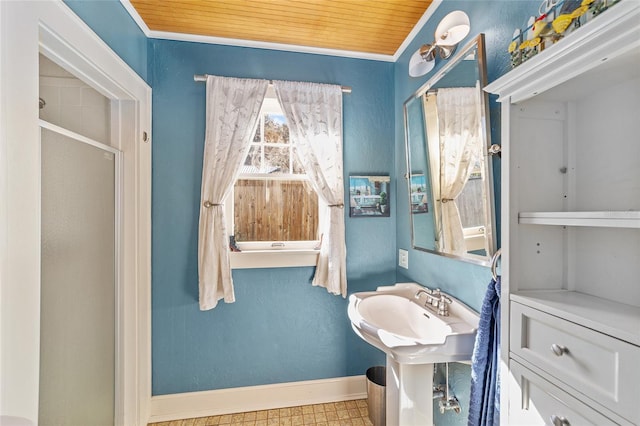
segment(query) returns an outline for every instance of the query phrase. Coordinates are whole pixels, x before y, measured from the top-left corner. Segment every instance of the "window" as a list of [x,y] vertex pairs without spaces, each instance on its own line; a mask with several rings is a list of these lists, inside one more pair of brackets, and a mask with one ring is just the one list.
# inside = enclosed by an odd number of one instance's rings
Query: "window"
[[485,250],[485,228],[484,191],[484,182],[482,174],[482,166],[480,161],[476,160],[474,167],[462,191],[456,201],[458,208],[462,225],[467,251],[470,252]]
[[[232,256],[232,268],[315,265],[316,255],[315,247],[319,244],[318,233],[320,217],[319,212],[319,197],[312,188],[302,166],[294,155],[286,119],[276,98],[267,96],[263,105],[256,131],[247,156],[242,166],[231,196],[234,203],[227,203],[227,219],[241,254]],[[276,256],[282,259],[274,262]],[[282,257],[288,258],[283,262]]]

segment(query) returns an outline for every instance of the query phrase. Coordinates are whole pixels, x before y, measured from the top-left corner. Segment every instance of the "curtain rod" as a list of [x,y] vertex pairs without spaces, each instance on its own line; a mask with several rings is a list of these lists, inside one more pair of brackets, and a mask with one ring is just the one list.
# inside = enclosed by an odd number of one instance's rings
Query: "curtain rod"
[[[201,75],[195,74],[194,77],[194,81],[197,82],[206,82],[208,74]],[[342,92],[345,93],[349,94],[352,92],[352,88],[348,86],[341,86]],[[271,79],[270,81],[270,85],[273,85],[273,81]]]

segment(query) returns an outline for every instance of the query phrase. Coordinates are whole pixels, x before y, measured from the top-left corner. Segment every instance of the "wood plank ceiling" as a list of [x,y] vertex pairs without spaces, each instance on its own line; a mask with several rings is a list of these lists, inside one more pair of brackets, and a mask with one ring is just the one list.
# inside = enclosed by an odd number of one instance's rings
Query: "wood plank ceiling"
[[170,32],[243,40],[265,42],[385,55],[393,55],[431,4],[432,0],[161,0],[129,0],[151,31]]

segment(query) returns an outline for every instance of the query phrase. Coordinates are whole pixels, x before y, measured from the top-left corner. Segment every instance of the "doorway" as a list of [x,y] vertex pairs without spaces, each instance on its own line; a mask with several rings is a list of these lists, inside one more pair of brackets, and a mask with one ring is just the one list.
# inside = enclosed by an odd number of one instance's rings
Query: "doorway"
[[[47,183],[62,178],[49,175],[50,159],[61,149],[69,156],[95,156],[92,162],[107,167],[107,177],[95,178],[97,187],[86,187],[84,191],[101,193],[100,200],[114,200],[113,212],[104,225],[91,226],[113,236],[100,250],[119,253],[80,276],[81,286],[72,287],[66,297],[73,305],[61,310],[85,308],[108,321],[88,331],[70,329],[83,321],[75,321],[60,332],[94,334],[101,327],[115,337],[71,345],[83,349],[109,342],[112,348],[98,348],[97,352],[111,354],[99,361],[101,365],[113,365],[115,373],[91,366],[92,374],[99,370],[108,377],[108,390],[98,391],[111,395],[100,404],[111,417],[105,423],[117,425],[144,425],[149,418],[150,388],[150,214],[151,180],[151,88],[130,68],[62,2],[0,2],[0,35],[2,55],[0,65],[0,223],[0,424],[3,416],[23,419],[31,424],[45,424],[46,420],[39,421],[41,381],[40,368],[50,354],[46,348],[49,322],[47,309],[40,309],[43,297],[62,295],[59,285],[48,290],[46,274],[59,265],[70,265],[69,260],[55,261],[48,258],[63,255],[77,261],[84,253],[69,254],[64,251],[73,246],[65,238],[51,239],[47,234],[47,220],[40,205],[47,204]],[[109,121],[105,122],[106,138],[39,115],[39,53],[47,57],[107,99]],[[70,208],[71,204],[44,209],[67,209],[70,235],[77,238],[81,228],[73,214],[87,207],[92,218],[113,210],[106,206],[92,212],[96,203],[90,202],[88,206]],[[82,293],[95,286],[88,283],[97,276],[114,282],[93,296]],[[94,355],[65,355],[58,357],[74,364],[74,368]],[[59,336],[53,340],[53,351],[67,349]],[[72,177],[74,190],[86,183],[84,178]],[[50,107],[57,102],[49,95],[42,98]],[[68,164],[61,167],[53,167],[53,171],[68,173]],[[63,191],[55,200],[71,195]],[[74,162],[85,168],[85,159]],[[102,303],[89,304],[90,297]],[[87,375],[73,374],[75,380]],[[93,424],[78,420],[75,424]],[[91,381],[102,380],[91,375]],[[47,244],[55,244],[52,252]],[[108,306],[113,298],[114,309]]]

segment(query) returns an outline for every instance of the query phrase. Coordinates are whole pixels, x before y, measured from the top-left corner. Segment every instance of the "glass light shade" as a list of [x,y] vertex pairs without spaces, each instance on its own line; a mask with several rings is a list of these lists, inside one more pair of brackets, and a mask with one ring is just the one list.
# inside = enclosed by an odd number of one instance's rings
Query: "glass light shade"
[[452,46],[456,45],[468,35],[470,31],[470,21],[468,15],[462,11],[454,11],[445,16],[438,25],[435,32],[435,42],[437,45],[448,46]]
[[426,74],[434,68],[435,64],[435,60],[428,61],[423,58],[422,53],[422,48],[420,48],[411,56],[409,64],[409,75],[412,77],[418,77],[422,76]]

